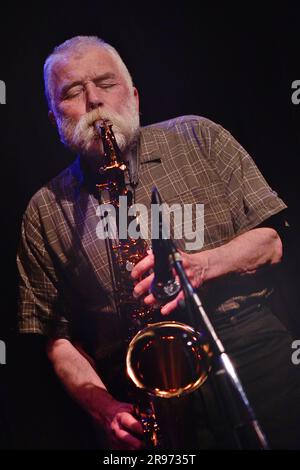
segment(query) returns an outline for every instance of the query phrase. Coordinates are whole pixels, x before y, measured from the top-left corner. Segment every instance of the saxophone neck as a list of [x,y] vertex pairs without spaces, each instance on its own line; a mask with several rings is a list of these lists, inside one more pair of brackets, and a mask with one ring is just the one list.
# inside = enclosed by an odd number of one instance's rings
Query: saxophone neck
[[120,166],[125,164],[124,163],[121,158],[121,152],[116,140],[114,133],[112,129],[113,123],[109,120],[101,120],[95,122],[95,128],[99,134],[102,140],[103,144],[105,157],[110,164],[115,166],[118,165]]
[[127,168],[126,164],[121,158],[121,152],[117,143],[112,127],[113,125],[111,121],[107,120],[100,120],[95,122],[95,128],[99,134],[102,140],[104,152],[104,157],[98,170],[99,174],[103,180],[103,184],[97,185],[98,189],[102,189],[98,186],[105,186],[107,182],[111,185],[113,185],[115,189],[119,190],[121,194],[125,191],[124,173]]

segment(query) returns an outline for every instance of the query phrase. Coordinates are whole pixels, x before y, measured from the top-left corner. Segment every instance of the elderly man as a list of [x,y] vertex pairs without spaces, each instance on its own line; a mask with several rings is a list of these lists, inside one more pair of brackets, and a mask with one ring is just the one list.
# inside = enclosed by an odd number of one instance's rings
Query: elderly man
[[[200,290],[208,310],[228,350],[232,354],[254,407],[272,445],[276,447],[296,447],[296,439],[289,427],[291,423],[296,427],[297,408],[293,408],[293,417],[289,416],[285,403],[290,407],[296,403],[300,388],[289,357],[291,338],[270,310],[269,303],[273,289],[271,273],[282,257],[282,241],[270,218],[282,212],[286,206],[269,187],[249,156],[227,131],[220,126],[204,118],[189,115],[146,127],[139,126],[139,99],[128,70],[114,48],[97,37],[75,37],[58,46],[47,59],[44,67],[46,94],[49,106],[49,117],[56,126],[63,143],[79,156],[73,163],[33,196],[24,215],[18,258],[20,277],[20,331],[46,335],[48,342],[47,352],[56,373],[70,394],[92,417],[104,434],[103,446],[115,449],[139,449],[142,445],[142,425],[133,412],[133,405],[126,401],[118,365],[122,339],[119,333],[119,320],[114,309],[113,290],[104,243],[96,234],[98,201],[95,192],[99,165],[104,154],[103,142],[95,128],[95,123],[101,119],[110,120],[122,155],[129,164],[128,186],[134,186],[136,202],[148,205],[151,187],[155,184],[167,203],[204,204],[204,247],[196,253],[183,253],[183,263],[192,284]],[[135,285],[132,295],[151,307],[156,301],[149,290],[153,275],[148,273],[153,267],[153,255],[151,251],[131,270]],[[161,307],[161,316],[172,314],[178,303],[178,298]]]

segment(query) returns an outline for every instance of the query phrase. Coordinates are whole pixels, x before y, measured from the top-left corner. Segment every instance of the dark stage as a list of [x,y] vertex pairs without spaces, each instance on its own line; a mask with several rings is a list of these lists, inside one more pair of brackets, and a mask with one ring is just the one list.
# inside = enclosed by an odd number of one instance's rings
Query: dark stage
[[54,46],[75,35],[98,35],[115,46],[127,64],[140,95],[141,121],[144,125],[182,115],[201,115],[221,124],[246,148],[271,186],[289,206],[289,221],[292,231],[292,251],[289,268],[283,274],[291,290],[283,293],[289,305],[285,320],[294,328],[294,336],[300,338],[299,305],[298,234],[300,229],[299,206],[300,108],[299,8],[285,5],[208,7],[206,2],[175,2],[158,6],[147,3],[137,8],[129,3],[117,5],[88,0],[80,3],[69,4],[46,2],[33,6],[26,3],[9,9],[1,5],[0,58],[1,101],[0,110],[1,186],[1,288],[0,339],[5,346],[5,364],[0,364],[0,448],[7,449],[85,449],[92,446],[86,417],[67,397],[55,378],[44,355],[42,338],[18,338],[16,324],[16,306],[17,288],[15,258],[22,214],[31,196],[46,182],[69,164],[73,157],[60,143],[55,130],[48,121],[42,74],[43,62]]

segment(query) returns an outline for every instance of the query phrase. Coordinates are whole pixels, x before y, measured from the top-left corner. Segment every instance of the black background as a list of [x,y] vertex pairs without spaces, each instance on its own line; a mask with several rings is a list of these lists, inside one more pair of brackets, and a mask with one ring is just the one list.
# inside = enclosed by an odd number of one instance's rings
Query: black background
[[[7,365],[1,365],[0,418],[3,447],[42,448],[77,446],[76,439],[70,431],[54,402],[61,399],[55,383],[43,388],[43,360],[34,368],[29,366],[36,358],[36,350],[16,338],[16,281],[15,256],[22,214],[30,198],[38,188],[70,163],[72,156],[63,148],[47,117],[47,108],[43,92],[43,62],[54,46],[75,35],[98,35],[115,46],[128,66],[140,94],[142,125],[186,114],[198,114],[209,118],[226,127],[250,153],[268,181],[290,207],[290,224],[298,231],[300,224],[298,214],[299,189],[298,162],[300,155],[300,107],[291,103],[292,82],[300,78],[300,8],[293,7],[286,2],[280,6],[273,4],[229,6],[208,6],[207,2],[140,3],[138,8],[130,4],[106,3],[88,0],[79,4],[46,2],[34,6],[28,3],[10,9],[1,4],[0,55],[0,79],[6,82],[6,105],[0,105],[1,199],[1,298],[0,339],[5,340],[7,348]],[[67,404],[64,412],[68,422],[71,414]],[[35,380],[35,390],[27,385]]]

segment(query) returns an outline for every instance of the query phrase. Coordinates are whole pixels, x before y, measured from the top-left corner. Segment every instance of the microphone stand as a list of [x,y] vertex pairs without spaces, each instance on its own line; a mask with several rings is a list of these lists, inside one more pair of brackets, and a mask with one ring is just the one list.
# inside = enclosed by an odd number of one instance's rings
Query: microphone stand
[[182,289],[184,293],[184,301],[191,326],[202,328],[205,336],[211,347],[214,359],[212,367],[213,374],[216,381],[219,394],[220,403],[224,406],[224,410],[231,423],[234,442],[238,449],[252,448],[265,450],[269,449],[266,438],[255,416],[235,369],[224,347],[203,307],[201,300],[189,281],[182,264],[181,257],[175,246],[173,241],[169,239],[163,239],[170,254],[169,257],[170,263],[175,270],[179,278]]
[[[194,289],[187,276],[182,264],[181,257],[172,239],[166,235],[161,213],[158,225],[158,239],[153,239],[153,250],[155,258],[154,278],[151,288],[153,295],[159,300],[169,301],[175,297],[180,288],[176,292],[176,282],[171,270],[175,270],[180,281],[180,285],[184,294],[184,303],[188,323],[196,330],[200,331],[202,336],[209,343],[213,358],[212,365],[212,373],[214,389],[223,412],[231,425],[231,437],[237,449],[251,448],[260,449],[268,449],[268,443],[255,416],[235,369],[203,306],[199,296]],[[163,202],[155,186],[152,191],[151,203],[158,206]]]

